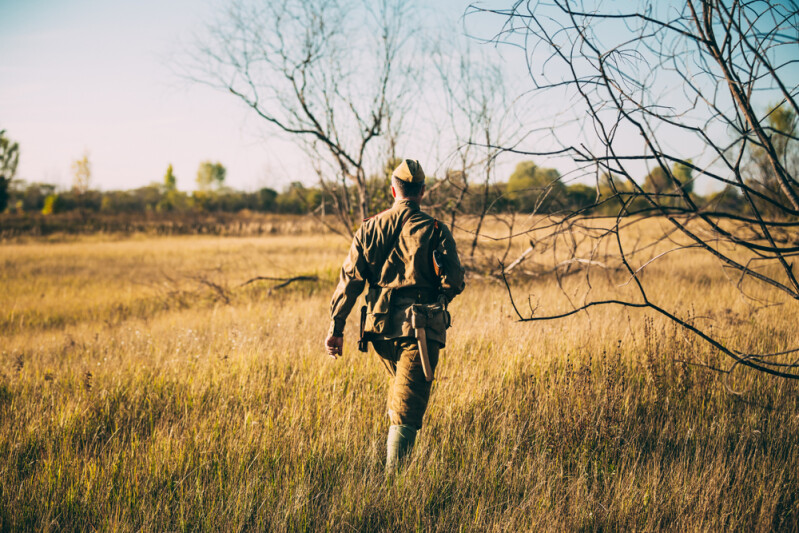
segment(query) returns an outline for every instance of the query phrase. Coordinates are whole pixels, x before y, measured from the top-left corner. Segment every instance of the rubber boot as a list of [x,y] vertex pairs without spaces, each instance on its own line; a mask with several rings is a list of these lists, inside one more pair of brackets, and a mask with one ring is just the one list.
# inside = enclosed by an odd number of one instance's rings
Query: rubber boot
[[415,441],[417,430],[411,426],[407,425],[390,425],[387,440],[387,450],[386,469],[387,473],[392,473],[398,470],[406,457],[411,451]]

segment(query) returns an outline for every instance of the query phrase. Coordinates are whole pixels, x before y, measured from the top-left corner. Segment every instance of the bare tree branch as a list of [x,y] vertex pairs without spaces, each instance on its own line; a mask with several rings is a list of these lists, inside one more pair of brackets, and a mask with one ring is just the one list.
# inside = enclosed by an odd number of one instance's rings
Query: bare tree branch
[[[595,179],[597,195],[593,204],[549,213],[508,238],[535,232],[537,246],[551,243],[556,279],[572,309],[545,315],[521,316],[516,306],[506,274],[533,253],[530,248],[500,273],[518,318],[523,321],[560,319],[597,306],[610,305],[653,310],[689,331],[734,360],[730,370],[743,365],[779,377],[798,378],[797,363],[769,359],[794,353],[796,349],[778,350],[772,354],[751,353],[728,346],[714,336],[650,299],[643,272],[667,255],[701,251],[717,259],[724,269],[738,271],[738,281],[731,284],[743,293],[743,280],[750,278],[765,288],[799,301],[799,285],[791,259],[799,253],[799,239],[792,231],[799,226],[799,148],[797,144],[799,79],[794,64],[799,32],[799,8],[791,3],[690,0],[680,7],[642,0],[636,9],[587,0],[514,2],[508,9],[486,9],[473,4],[467,12],[491,14],[503,18],[503,28],[492,41],[524,49],[535,97],[555,102],[568,93],[568,108],[552,113],[556,120],[542,136],[543,147],[526,150],[518,145],[485,144],[495,150],[536,156],[569,157],[586,176]],[[614,241],[614,258],[630,275],[617,289],[633,283],[637,293],[633,299],[615,298],[587,299],[592,286],[586,273],[584,302],[576,305],[563,286],[558,265],[598,266],[594,253]],[[672,226],[653,241],[624,246],[621,236],[640,220],[632,215],[658,216]],[[725,189],[708,203],[691,192],[698,179]],[[671,141],[678,136],[693,146],[694,153],[679,153]],[[563,126],[579,132],[561,143],[557,129]],[[591,230],[590,220],[613,220],[605,230]],[[650,257],[635,266],[630,261],[647,249]],[[736,208],[725,207],[723,193],[734,199]],[[589,258],[577,251],[591,241]]]

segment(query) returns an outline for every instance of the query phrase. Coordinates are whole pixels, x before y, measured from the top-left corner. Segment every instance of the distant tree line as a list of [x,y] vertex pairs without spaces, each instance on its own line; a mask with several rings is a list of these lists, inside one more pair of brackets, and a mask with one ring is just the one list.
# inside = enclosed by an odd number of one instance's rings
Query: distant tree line
[[[130,190],[99,191],[90,187],[91,170],[88,154],[73,164],[75,179],[72,189],[62,190],[52,184],[12,180],[6,191],[6,212],[38,212],[49,214],[79,210],[107,213],[185,212],[238,212],[244,210],[267,213],[324,215],[333,208],[334,194],[340,196],[343,191],[324,189],[319,186],[307,186],[297,180],[279,191],[266,187],[253,191],[239,191],[225,185],[226,169],[221,163],[204,162],[200,166],[196,179],[197,189],[190,192],[178,190],[172,164],[168,167],[162,181]],[[487,190],[459,196],[459,172],[449,171],[442,177],[429,176],[425,203],[444,218],[453,209],[452,202],[459,197],[458,213],[466,215],[477,214],[487,205],[490,213],[558,214],[582,210],[587,214],[610,214],[618,212],[620,199],[612,191],[631,187],[627,183],[610,175],[602,175],[598,185],[566,184],[557,169],[542,167],[530,160],[519,163],[506,181],[489,184]],[[743,198],[733,187],[703,197],[693,191],[692,169],[678,163],[672,171],[681,176],[686,190],[698,205],[713,203],[719,209],[731,212],[741,212],[747,209]],[[376,212],[388,208],[392,201],[389,191],[389,172],[384,175],[368,177],[367,183]],[[642,188],[653,193],[662,192],[669,183],[659,166],[642,179]],[[644,199],[640,197],[627,206],[627,213],[645,213],[647,206]],[[612,199],[603,203],[602,198]]]
[[176,177],[171,163],[168,167],[162,181],[129,190],[102,191],[90,188],[91,168],[88,153],[73,163],[73,187],[62,191],[54,184],[16,180],[3,176],[6,185],[0,211],[13,212],[40,212],[45,215],[79,210],[93,212],[118,213],[173,212],[236,212],[244,210],[263,212],[297,214],[306,213],[322,206],[323,202],[321,188],[309,188],[298,182],[293,182],[280,192],[268,187],[249,192],[235,190],[225,185],[226,169],[221,163],[208,161],[201,164],[196,177],[197,190],[187,192],[178,190]]
[[[14,180],[20,152],[19,145],[0,131],[0,212],[49,214],[74,211],[127,214],[152,212],[233,213],[244,210],[284,214],[336,214],[341,208],[341,197],[349,197],[350,215],[355,215],[359,192],[342,184],[319,184],[310,187],[296,180],[280,191],[267,187],[252,191],[238,191],[226,185],[227,169],[222,163],[207,161],[200,163],[195,180],[196,190],[189,192],[178,190],[176,177],[171,163],[160,182],[129,190],[100,191],[91,187],[92,170],[88,152],[72,163],[73,181],[70,189],[60,189],[54,184]],[[618,214],[624,197],[633,197],[624,208],[624,214],[645,214],[652,212],[645,196],[635,196],[632,182],[606,172],[594,184],[568,183],[557,169],[539,166],[532,160],[519,162],[506,181],[487,182],[482,186],[470,186],[464,170],[448,169],[440,176],[428,176],[426,204],[437,216],[454,223],[457,215],[516,213],[552,215],[580,212],[593,215]],[[736,187],[730,186],[703,197],[694,191],[695,176],[693,162],[674,162],[670,172],[681,184],[682,189],[698,207],[711,206],[715,211],[741,214],[751,212],[751,206]],[[393,159],[386,162],[380,174],[367,176],[364,183],[375,213],[388,208],[393,201],[389,191],[391,173],[398,160]],[[637,181],[645,192],[662,198],[663,207],[678,206],[680,200],[674,192],[672,179],[659,165]],[[752,190],[779,191],[762,151],[752,152],[748,182]],[[778,107],[767,119],[775,131],[795,132],[796,115]],[[780,144],[781,153],[789,151]]]

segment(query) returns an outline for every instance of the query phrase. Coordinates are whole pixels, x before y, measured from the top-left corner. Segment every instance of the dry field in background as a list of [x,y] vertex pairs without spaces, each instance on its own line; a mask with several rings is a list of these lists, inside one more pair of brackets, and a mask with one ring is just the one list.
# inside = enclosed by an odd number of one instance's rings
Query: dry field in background
[[[799,530],[799,385],[739,368],[727,377],[696,364],[729,367],[730,360],[652,313],[609,306],[554,322],[517,323],[503,285],[485,274],[470,277],[465,293],[452,304],[453,327],[437,373],[430,409],[410,466],[396,479],[384,480],[386,375],[374,357],[355,350],[357,322],[352,316],[347,329],[344,358],[334,362],[323,354],[330,294],[349,243],[335,234],[306,232],[258,237],[72,237],[54,243],[33,239],[0,245],[0,531],[103,530],[110,531],[281,530],[381,531],[694,530]],[[799,344],[797,305],[751,282],[743,287],[748,297],[766,297],[773,305],[752,305],[715,261],[695,250],[665,256],[642,273],[653,300],[743,350],[772,351]],[[538,304],[538,314],[561,311],[586,297],[585,271],[565,277],[562,291],[549,271],[559,260],[540,245],[509,279],[523,313]],[[589,299],[634,295],[633,283],[605,257],[608,268],[591,269]],[[472,261],[484,271],[504,252],[505,242],[484,240]],[[624,243],[646,242],[664,223],[649,219],[624,234]],[[301,274],[319,278],[272,290],[276,282],[243,283],[257,276],[290,277]],[[520,237],[506,256],[509,262],[530,244]],[[468,255],[469,234],[457,232],[462,255]],[[663,247],[641,254],[640,263]]]

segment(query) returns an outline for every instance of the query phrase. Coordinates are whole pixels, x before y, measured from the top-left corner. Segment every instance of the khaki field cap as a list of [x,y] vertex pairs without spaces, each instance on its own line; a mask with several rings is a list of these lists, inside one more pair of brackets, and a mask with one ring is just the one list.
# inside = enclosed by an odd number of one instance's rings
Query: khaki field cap
[[423,183],[425,180],[425,175],[421,166],[418,160],[404,159],[401,164],[397,166],[392,175],[393,177],[406,182],[413,183]]

